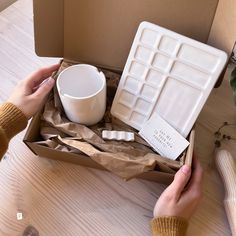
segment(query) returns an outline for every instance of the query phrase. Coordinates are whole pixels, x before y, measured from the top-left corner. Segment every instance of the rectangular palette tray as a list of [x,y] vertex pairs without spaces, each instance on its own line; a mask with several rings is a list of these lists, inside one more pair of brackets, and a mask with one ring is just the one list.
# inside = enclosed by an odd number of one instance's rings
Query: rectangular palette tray
[[150,118],[152,114],[157,113],[181,134],[186,137],[189,133],[208,97],[227,61],[227,54],[220,50],[153,24],[148,22],[142,22],[137,32],[126,64],[115,96],[111,110],[111,114],[127,124],[138,130],[140,130],[145,122]]

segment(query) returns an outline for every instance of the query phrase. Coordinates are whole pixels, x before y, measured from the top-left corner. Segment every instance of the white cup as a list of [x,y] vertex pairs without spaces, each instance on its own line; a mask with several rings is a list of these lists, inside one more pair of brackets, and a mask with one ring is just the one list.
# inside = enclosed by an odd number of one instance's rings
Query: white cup
[[93,125],[99,122],[103,118],[106,108],[106,79],[103,73],[99,71],[96,67],[90,65],[84,64],[79,64],[67,68],[60,73],[57,79],[57,87],[60,98],[66,114],[69,119],[74,122],[86,125]]

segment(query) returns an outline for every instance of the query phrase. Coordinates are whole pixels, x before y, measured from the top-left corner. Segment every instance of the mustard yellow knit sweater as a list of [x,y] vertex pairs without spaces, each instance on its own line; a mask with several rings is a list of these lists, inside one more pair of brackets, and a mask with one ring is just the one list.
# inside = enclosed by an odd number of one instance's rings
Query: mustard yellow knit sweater
[[[0,106],[0,160],[8,148],[8,144],[11,138],[19,132],[23,130],[27,125],[27,119],[21,110],[20,111],[17,107],[10,103],[6,103]],[[177,217],[159,217],[151,221],[151,225],[152,231],[154,236],[181,236],[185,234],[187,227],[187,221],[181,218]]]

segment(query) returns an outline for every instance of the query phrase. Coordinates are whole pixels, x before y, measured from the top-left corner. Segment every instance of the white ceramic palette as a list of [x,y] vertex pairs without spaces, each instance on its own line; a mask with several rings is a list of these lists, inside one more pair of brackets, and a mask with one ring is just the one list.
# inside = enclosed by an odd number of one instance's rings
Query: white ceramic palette
[[126,64],[121,79],[113,102],[111,111],[112,115],[138,130],[140,130],[145,122],[150,118],[152,114],[157,113],[181,134],[186,137],[190,131],[225,65],[227,58],[226,53],[222,51],[153,24],[143,21],[140,25],[136,35]]

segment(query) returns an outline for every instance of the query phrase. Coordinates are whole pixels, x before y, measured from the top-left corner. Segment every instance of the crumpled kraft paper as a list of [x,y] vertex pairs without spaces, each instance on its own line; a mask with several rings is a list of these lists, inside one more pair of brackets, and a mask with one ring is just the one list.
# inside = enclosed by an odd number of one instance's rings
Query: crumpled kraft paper
[[[41,126],[40,133],[44,140],[36,143],[45,146],[65,152],[71,152],[80,154],[84,154],[98,163],[108,170],[127,180],[147,171],[154,170],[169,173],[174,173],[182,166],[184,159],[183,155],[178,162],[162,157],[154,152],[149,146],[137,133],[133,128],[112,117],[109,111],[119,82],[120,76],[119,74],[105,70],[102,70],[106,76],[107,82],[107,110],[102,121],[95,125],[89,127],[69,121],[66,117],[55,86],[46,103],[41,118]],[[121,130],[130,131],[135,133],[135,142],[111,141],[104,141],[101,134],[103,129],[114,130]],[[56,79],[58,74],[64,69],[73,64],[73,62],[63,61],[58,72],[54,77]]]

